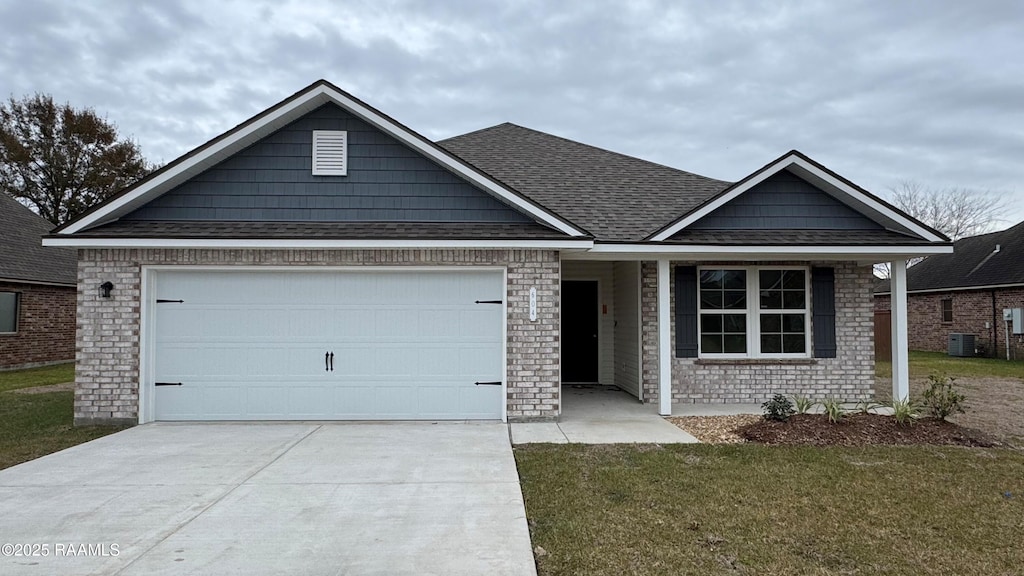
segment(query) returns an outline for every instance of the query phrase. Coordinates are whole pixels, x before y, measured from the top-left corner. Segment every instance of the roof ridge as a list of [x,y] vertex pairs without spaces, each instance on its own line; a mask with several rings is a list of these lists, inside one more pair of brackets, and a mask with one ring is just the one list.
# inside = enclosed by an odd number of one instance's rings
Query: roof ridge
[[493,126],[477,130],[438,141],[438,143],[463,137],[508,126],[565,142],[571,144],[634,161],[638,161],[653,166],[670,170],[712,182],[718,182],[730,185],[732,182],[721,180],[663,164],[635,156],[611,150],[576,140],[509,122],[505,122]]
[[441,144],[447,141],[463,137],[477,134],[497,129],[504,126],[517,126],[510,122],[503,122],[498,124],[478,129],[472,131],[435,141],[436,144]]
[[961,238],[955,241],[960,242],[964,241],[981,239],[990,236],[1001,235],[1008,232],[1012,230],[1018,226],[1024,225],[1024,220],[1022,222],[1008,228],[1001,230],[994,231]]

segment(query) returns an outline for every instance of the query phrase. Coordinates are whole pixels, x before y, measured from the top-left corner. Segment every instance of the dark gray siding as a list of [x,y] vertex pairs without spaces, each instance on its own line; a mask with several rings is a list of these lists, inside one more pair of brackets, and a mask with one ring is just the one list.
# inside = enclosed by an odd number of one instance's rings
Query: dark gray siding
[[772,176],[692,225],[689,229],[718,230],[777,230],[794,229],[817,230],[881,230],[883,227],[788,171],[782,171]]
[[[326,104],[126,216],[126,220],[226,221],[431,222],[532,222],[528,218],[336,105]],[[311,172],[312,134],[313,130],[348,130],[348,176],[313,176]]]

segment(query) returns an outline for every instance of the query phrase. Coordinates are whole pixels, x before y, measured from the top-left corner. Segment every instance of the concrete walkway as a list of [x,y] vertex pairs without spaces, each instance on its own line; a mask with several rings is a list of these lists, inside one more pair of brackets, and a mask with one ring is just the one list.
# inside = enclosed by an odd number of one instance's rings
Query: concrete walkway
[[520,486],[506,426],[500,423],[288,424],[148,424],[0,471],[0,544],[38,545],[39,556],[0,555],[0,574],[107,574],[130,575],[193,574],[452,574],[536,575]]
[[656,405],[639,403],[636,398],[614,387],[564,385],[562,389],[562,415],[554,422],[510,423],[513,444],[538,443],[579,443],[592,444],[615,443],[698,443],[697,439],[658,415]]

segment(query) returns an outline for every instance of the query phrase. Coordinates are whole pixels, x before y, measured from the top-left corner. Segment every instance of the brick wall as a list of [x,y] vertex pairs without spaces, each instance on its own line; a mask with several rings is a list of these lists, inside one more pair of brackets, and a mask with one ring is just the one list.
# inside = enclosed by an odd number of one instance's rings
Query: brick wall
[[[953,291],[918,294],[908,294],[908,343],[911,350],[947,352],[949,333],[975,334],[980,353],[987,356],[1006,358],[1006,338],[1002,315],[1003,308],[1024,307],[1024,287],[990,290]],[[1011,358],[1024,358],[1024,342],[1020,336],[1014,336],[1011,332],[1010,339]],[[942,322],[941,305],[944,299],[952,299],[953,322]],[[877,296],[875,300],[875,310],[889,310],[891,306],[890,296]],[[995,295],[995,318],[993,321],[993,291]]]
[[0,282],[0,292],[15,292],[20,294],[18,332],[11,334],[0,334],[0,368],[5,369],[47,364],[72,360],[75,355],[75,309],[76,289],[72,287]]
[[[557,252],[533,250],[299,250],[144,250],[88,249],[79,252],[79,275],[77,361],[75,413],[76,424],[107,422],[135,423],[138,419],[138,395],[141,270],[142,265],[276,265],[316,266],[377,265],[399,266],[406,265],[499,265],[507,267],[507,345],[508,415],[510,419],[555,417],[559,404],[559,257]],[[538,320],[529,321],[529,288],[537,287]],[[110,279],[116,287],[110,299],[99,298],[97,286]]]
[[[833,396],[845,400],[856,400],[873,395],[874,377],[872,271],[870,266],[861,266],[851,262],[821,262],[812,264],[835,267],[835,282],[837,357],[800,360],[705,360],[673,357],[672,391],[674,403],[760,403],[777,393],[788,395],[801,394],[817,399]],[[651,403],[658,402],[656,263],[646,262],[642,265],[643,369],[645,400]],[[735,265],[772,265],[768,263],[729,263]],[[674,301],[672,321],[674,356]]]

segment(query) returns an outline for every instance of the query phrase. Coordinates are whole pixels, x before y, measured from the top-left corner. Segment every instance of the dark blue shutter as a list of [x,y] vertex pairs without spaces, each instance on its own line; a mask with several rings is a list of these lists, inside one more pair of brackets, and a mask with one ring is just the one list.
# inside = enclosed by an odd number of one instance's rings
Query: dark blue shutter
[[698,290],[697,271],[696,266],[677,266],[675,270],[675,315],[676,357],[683,358],[694,358],[698,356],[697,307]]
[[813,356],[819,358],[835,358],[837,352],[835,318],[835,279],[834,268],[828,267],[816,267],[811,270],[813,342]]

